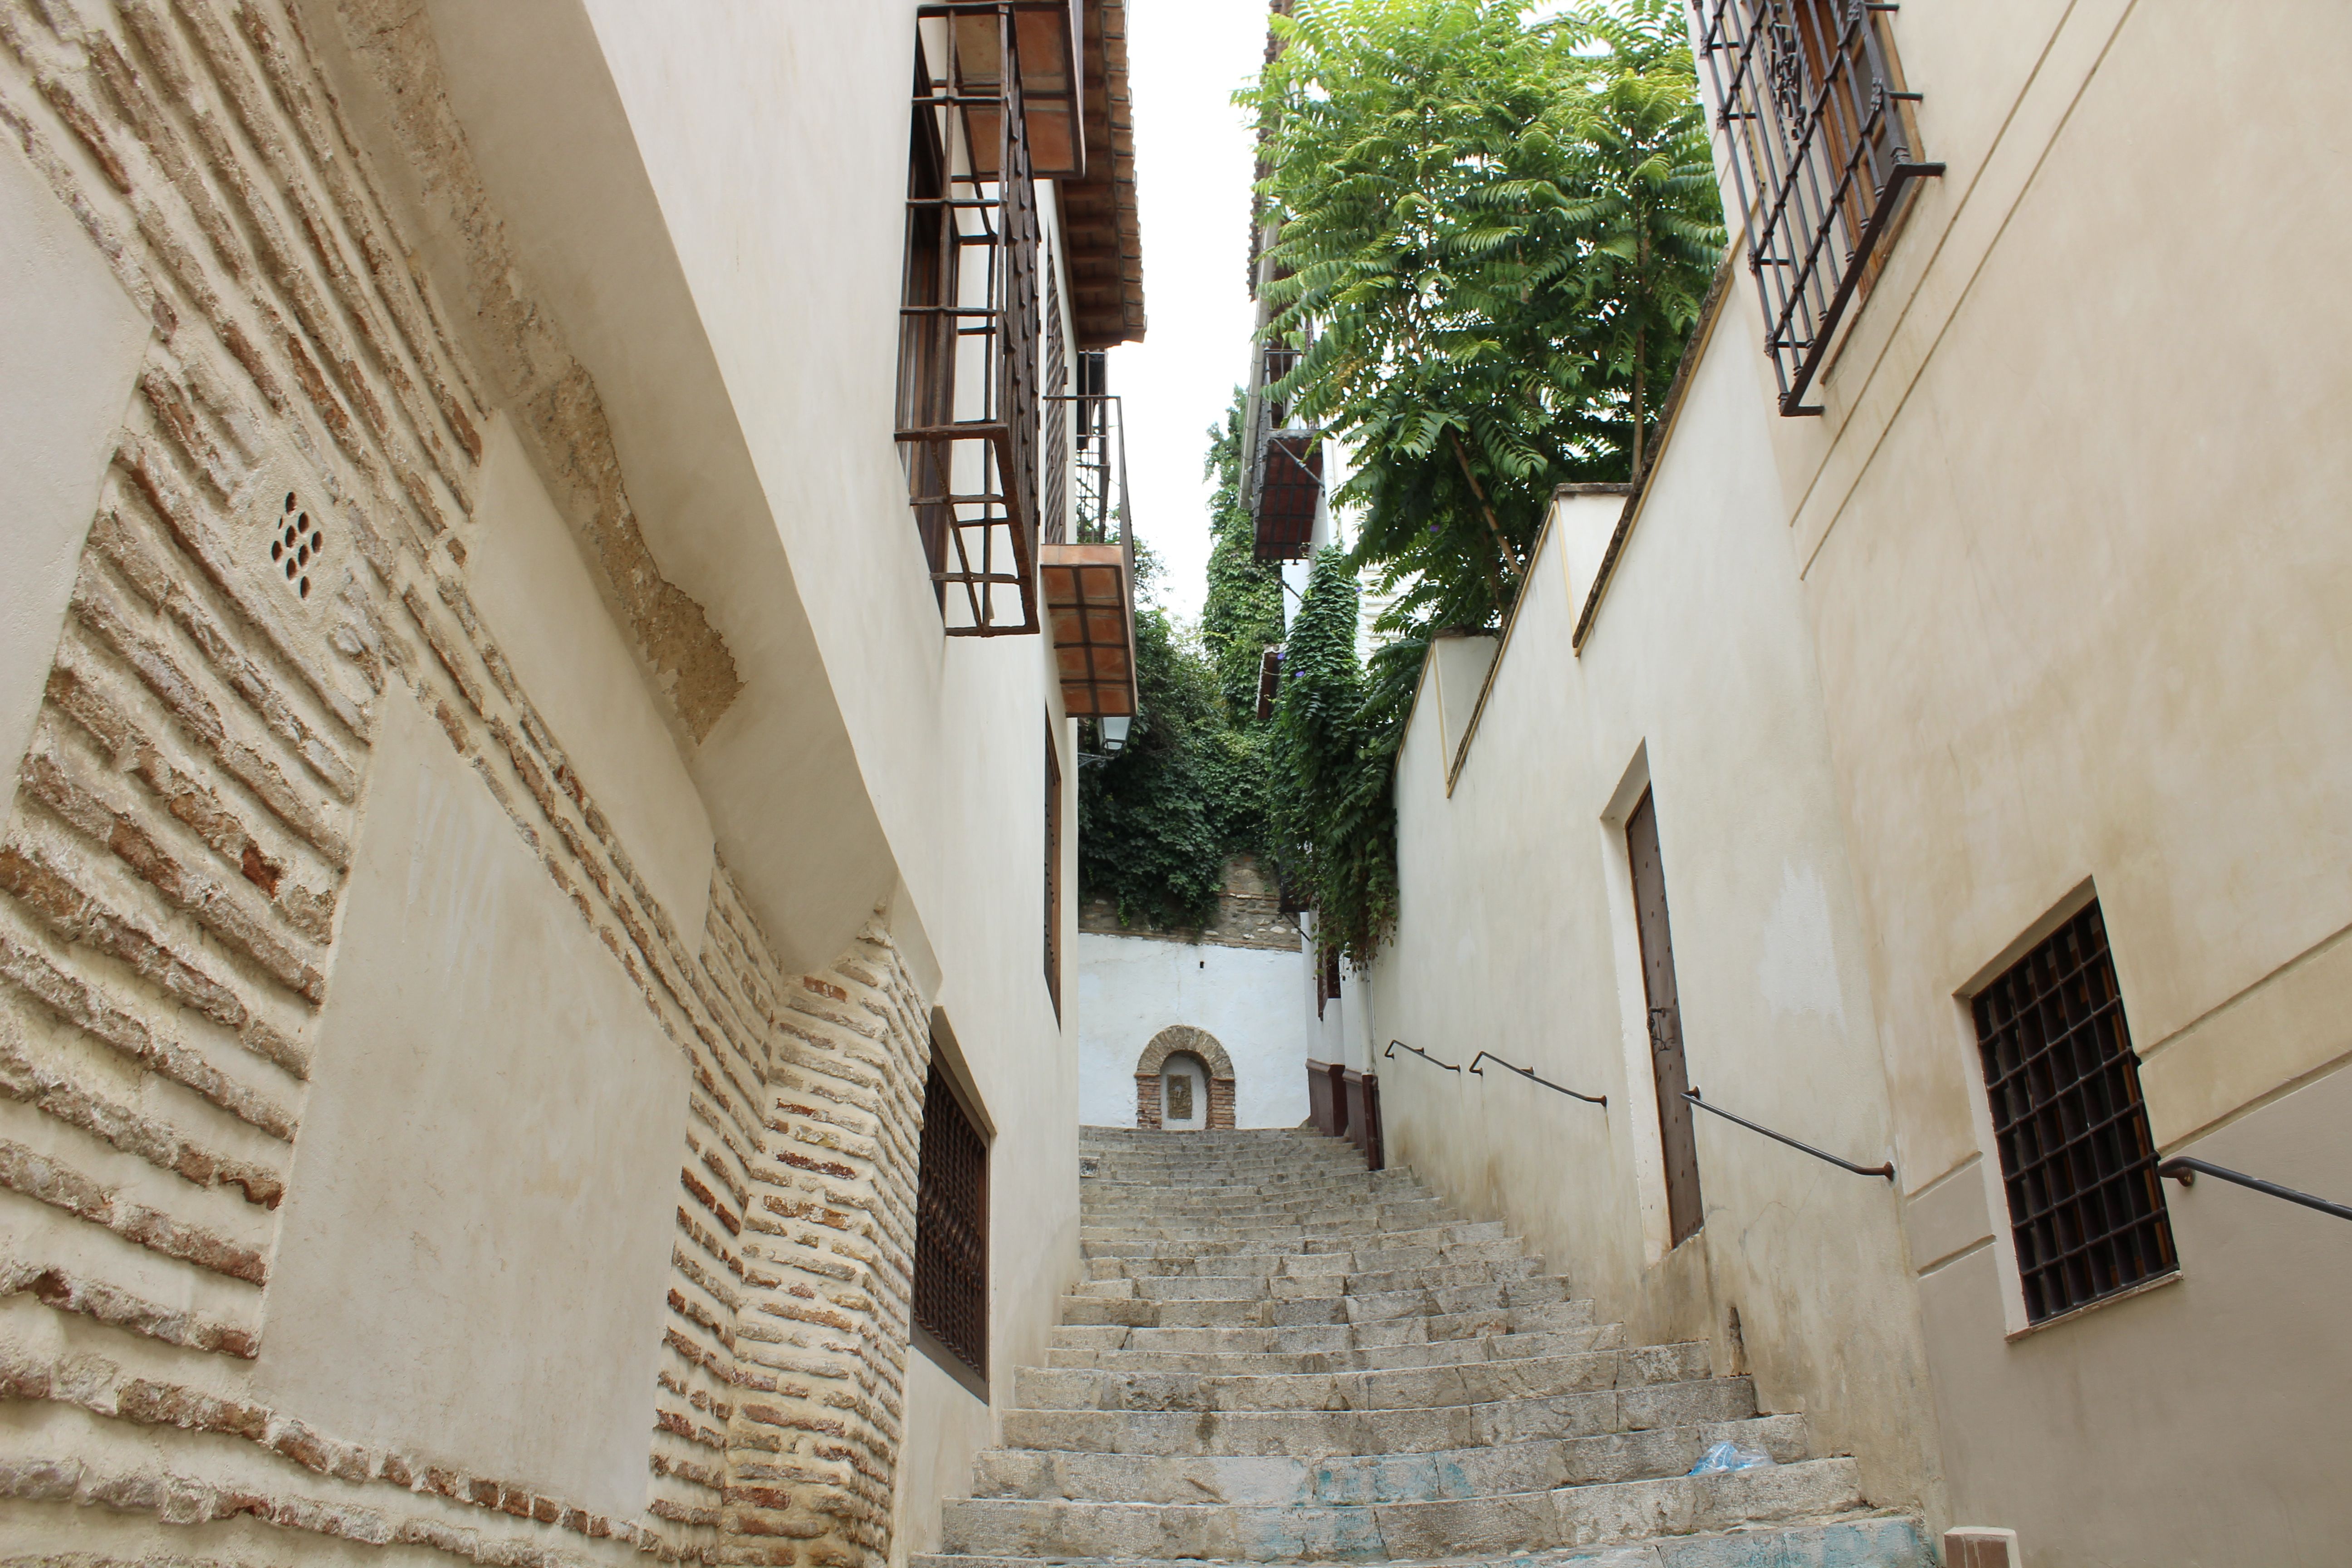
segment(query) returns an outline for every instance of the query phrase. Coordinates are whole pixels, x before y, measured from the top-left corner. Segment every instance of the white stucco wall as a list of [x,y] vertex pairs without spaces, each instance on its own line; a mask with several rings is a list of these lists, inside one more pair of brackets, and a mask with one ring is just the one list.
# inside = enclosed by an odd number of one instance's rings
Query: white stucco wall
[[32,729],[108,456],[121,425],[151,327],[68,209],[30,168],[12,136],[0,150],[0,543],[5,543],[5,569],[0,569],[0,752],[17,757]]
[[1174,1025],[1190,1025],[1214,1036],[1234,1061],[1237,1127],[1295,1127],[1308,1115],[1305,1072],[1312,1011],[1299,1012],[1297,980],[1303,959],[1297,952],[1080,932],[1076,951],[1080,1019],[1080,1119],[1087,1125],[1133,1127],[1136,1123],[1135,1066],[1154,1034]]

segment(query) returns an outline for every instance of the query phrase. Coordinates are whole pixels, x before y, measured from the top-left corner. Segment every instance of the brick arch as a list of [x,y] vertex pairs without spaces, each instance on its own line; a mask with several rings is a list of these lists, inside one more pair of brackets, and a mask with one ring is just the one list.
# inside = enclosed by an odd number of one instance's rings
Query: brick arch
[[1230,1056],[1213,1036],[1195,1026],[1180,1025],[1165,1028],[1152,1037],[1139,1059],[1135,1073],[1139,1128],[1160,1130],[1162,1125],[1160,1076],[1170,1056],[1189,1053],[1202,1061],[1209,1074],[1206,1126],[1212,1130],[1234,1128],[1234,1073]]

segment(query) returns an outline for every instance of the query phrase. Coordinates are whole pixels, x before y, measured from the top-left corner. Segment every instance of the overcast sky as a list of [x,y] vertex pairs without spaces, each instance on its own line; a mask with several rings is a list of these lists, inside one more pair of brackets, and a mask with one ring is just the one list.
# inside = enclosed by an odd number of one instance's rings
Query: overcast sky
[[1128,7],[1148,334],[1143,343],[1120,346],[1110,355],[1110,390],[1123,395],[1133,519],[1138,532],[1164,564],[1156,600],[1187,622],[1199,618],[1208,550],[1208,488],[1200,476],[1207,430],[1245,373],[1252,318],[1245,275],[1253,136],[1229,95],[1254,74],[1262,59],[1266,24],[1266,0],[1143,0]]

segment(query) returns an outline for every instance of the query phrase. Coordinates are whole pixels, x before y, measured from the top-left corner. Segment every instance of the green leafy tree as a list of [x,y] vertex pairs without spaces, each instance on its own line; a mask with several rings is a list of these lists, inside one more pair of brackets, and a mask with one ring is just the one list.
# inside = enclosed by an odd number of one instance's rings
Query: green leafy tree
[[[1274,738],[1271,826],[1277,854],[1314,900],[1324,941],[1362,963],[1387,935],[1397,908],[1392,765],[1432,633],[1449,626],[1493,626],[1509,610],[1557,484],[1637,478],[1649,457],[1658,409],[1713,278],[1726,236],[1679,0],[1613,0],[1531,22],[1528,0],[1299,0],[1257,85],[1235,96],[1259,116],[1266,173],[1257,190],[1274,224],[1271,336],[1307,352],[1278,388],[1302,417],[1346,445],[1355,471],[1333,500],[1355,512],[1355,548],[1322,557],[1290,634]],[[1369,669],[1356,660],[1357,574],[1370,568],[1391,600]]]
[[1208,428],[1209,446],[1203,476],[1215,481],[1211,510],[1212,544],[1201,629],[1202,642],[1217,668],[1219,686],[1235,725],[1254,724],[1262,654],[1266,647],[1280,643],[1284,634],[1280,568],[1255,561],[1255,528],[1241,497],[1241,454],[1245,394],[1237,387],[1224,417]]
[[1255,719],[1262,649],[1282,637],[1281,584],[1277,569],[1254,563],[1251,524],[1239,499],[1240,395],[1223,419],[1208,428],[1207,474],[1216,480],[1210,510],[1213,548],[1198,646],[1160,611],[1140,614],[1137,627],[1139,714],[1121,756],[1086,767],[1079,784],[1080,879],[1086,892],[1113,897],[1123,922],[1144,921],[1165,928],[1197,927],[1213,910],[1225,860],[1240,853],[1264,857],[1269,838],[1267,727]]
[[1658,393],[1670,382],[1723,246],[1720,204],[1676,0],[1626,0],[1529,23],[1526,0],[1301,0],[1292,17],[1275,19],[1284,47],[1237,100],[1255,110],[1266,137],[1261,195],[1276,227],[1272,334],[1308,350],[1282,387],[1303,416],[1346,443],[1356,470],[1338,498],[1359,510],[1355,563],[1381,567],[1396,600],[1388,627],[1492,625],[1508,606],[1555,485],[1565,480],[1629,479],[1645,458]]

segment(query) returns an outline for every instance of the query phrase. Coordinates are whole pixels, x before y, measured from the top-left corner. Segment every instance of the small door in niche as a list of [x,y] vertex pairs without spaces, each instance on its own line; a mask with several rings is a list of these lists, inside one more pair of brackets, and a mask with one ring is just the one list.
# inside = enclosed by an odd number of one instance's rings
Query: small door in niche
[[1198,1130],[1206,1126],[1207,1082],[1205,1067],[1194,1057],[1181,1054],[1170,1057],[1162,1070],[1162,1128],[1169,1130]]

